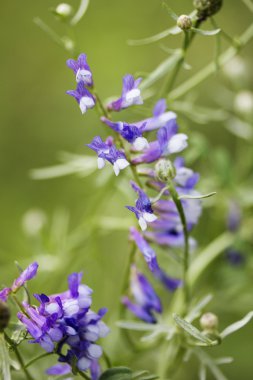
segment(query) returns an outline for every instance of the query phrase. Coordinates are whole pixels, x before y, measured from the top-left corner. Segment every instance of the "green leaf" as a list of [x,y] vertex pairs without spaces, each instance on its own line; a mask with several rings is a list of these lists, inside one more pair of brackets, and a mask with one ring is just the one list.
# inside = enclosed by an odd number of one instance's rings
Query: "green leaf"
[[155,375],[149,375],[149,372],[145,370],[142,371],[134,372],[132,376],[132,379],[135,380],[155,380],[159,378],[159,376]]
[[179,196],[179,199],[202,199],[211,197],[217,194],[217,192],[213,192],[203,195],[192,196],[190,195],[183,195]]
[[190,311],[187,316],[187,319],[190,323],[200,316],[203,310],[206,306],[206,305],[210,303],[213,297],[211,294],[209,294],[206,296],[197,303]]
[[125,329],[139,331],[152,331],[156,329],[157,327],[156,325],[152,325],[152,324],[138,322],[126,321],[119,321],[115,324],[119,327]]
[[218,34],[219,32],[220,34],[221,29],[216,29],[208,31],[206,30],[198,29],[193,27],[190,29],[197,33],[204,36],[213,36]]
[[76,25],[82,18],[86,12],[88,8],[89,4],[89,0],[81,0],[80,5],[76,13],[73,17],[70,22],[71,25]]
[[194,326],[176,314],[173,314],[173,317],[177,325],[180,327],[190,335],[207,346],[211,346],[216,344],[217,342],[216,340],[212,340],[207,337],[202,333]]
[[82,155],[77,155],[66,153],[61,153],[60,160],[64,162],[58,165],[42,168],[37,169],[33,169],[30,171],[30,175],[33,179],[38,180],[42,180],[55,178],[73,174],[77,174],[83,177],[85,177],[93,173],[97,168],[97,159],[94,157]]
[[174,54],[162,62],[154,71],[150,73],[146,79],[144,79],[140,86],[141,90],[146,89],[152,85],[158,80],[160,79],[170,71],[174,69],[174,68],[177,64],[183,57],[183,53],[181,49],[177,49]]
[[116,367],[109,369],[102,374],[99,378],[99,380],[132,380],[132,376],[133,374],[132,370],[127,367]]
[[223,330],[223,331],[220,335],[222,339],[242,328],[250,322],[253,317],[253,311],[251,311],[242,319],[232,324]]
[[150,44],[158,41],[170,35],[175,35],[181,33],[182,31],[179,27],[175,26],[175,27],[170,28],[163,31],[157,34],[146,38],[135,40],[128,40],[127,43],[131,46],[138,46]]
[[0,378],[6,380],[11,380],[10,366],[11,362],[9,355],[8,349],[6,345],[6,342],[2,333],[0,333]]

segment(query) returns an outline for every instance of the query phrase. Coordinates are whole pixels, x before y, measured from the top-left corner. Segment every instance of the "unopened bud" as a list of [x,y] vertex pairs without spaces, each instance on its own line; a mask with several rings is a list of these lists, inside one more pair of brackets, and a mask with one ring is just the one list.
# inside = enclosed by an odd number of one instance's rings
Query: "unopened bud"
[[249,91],[242,91],[237,94],[237,95],[234,102],[235,108],[239,113],[244,114],[249,114],[249,115],[253,113],[253,93]]
[[200,20],[204,20],[209,17],[213,15],[219,11],[222,6],[223,2],[223,0],[194,0],[193,3],[194,7],[197,9],[198,13],[198,17]]
[[6,303],[0,301],[0,332],[2,332],[8,325],[10,318],[10,312],[9,308]]
[[171,161],[163,159],[162,159],[158,161],[155,167],[155,171],[157,176],[160,181],[165,182],[172,179],[176,176],[176,170],[174,166]]
[[177,22],[177,26],[181,29],[185,31],[191,29],[192,25],[192,21],[190,17],[187,15],[181,15],[180,17],[179,15]]
[[63,18],[67,18],[70,17],[73,12],[73,8],[68,4],[66,3],[62,3],[58,5],[55,10],[56,15],[57,15]]
[[200,324],[203,330],[208,333],[216,333],[218,329],[218,317],[214,314],[210,312],[203,314],[200,320]]

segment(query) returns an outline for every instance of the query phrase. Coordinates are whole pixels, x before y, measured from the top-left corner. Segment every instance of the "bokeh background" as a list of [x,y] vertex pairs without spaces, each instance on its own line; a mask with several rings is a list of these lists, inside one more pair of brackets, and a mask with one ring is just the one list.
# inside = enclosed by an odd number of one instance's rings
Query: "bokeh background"
[[[149,36],[172,26],[173,22],[159,0],[92,0],[86,15],[73,31],[55,19],[48,9],[57,5],[57,1],[42,0],[4,1],[1,6],[1,45],[0,76],[1,116],[0,163],[1,179],[0,194],[1,228],[0,248],[1,284],[8,284],[16,274],[15,259],[23,267],[36,258],[40,264],[39,276],[33,282],[33,290],[47,293],[65,290],[67,275],[72,271],[83,269],[86,283],[94,289],[94,308],[106,305],[109,309],[107,320],[113,331],[106,344],[116,364],[130,364],[135,368],[148,368],[155,372],[152,361],[133,355],[131,351],[119,344],[117,328],[113,325],[116,318],[121,284],[128,253],[127,232],[129,224],[134,220],[123,206],[135,198],[127,188],[125,180],[109,177],[109,167],[104,173],[96,172],[86,177],[72,175],[48,180],[35,180],[31,178],[31,169],[59,164],[63,152],[79,155],[93,154],[84,146],[98,133],[105,135],[95,111],[82,116],[74,100],[65,95],[65,91],[75,86],[72,74],[64,64],[69,54],[56,44],[32,21],[38,16],[59,34],[76,38],[78,49],[87,53],[98,91],[102,98],[118,94],[121,88],[121,78],[126,73],[150,72],[169,54],[163,48],[175,48],[181,45],[181,37],[169,37],[160,43],[138,47],[127,46],[126,40]],[[213,292],[216,298],[209,307],[219,314],[221,327],[240,318],[253,307],[252,219],[251,215],[252,197],[252,108],[242,109],[238,94],[252,90],[252,42],[240,54],[241,58],[226,70],[221,70],[188,94],[183,103],[171,104],[178,111],[180,124],[190,137],[189,160],[202,178],[198,189],[218,192],[217,196],[206,203],[204,215],[194,233],[202,248],[226,229],[225,218],[229,199],[236,199],[243,208],[243,232],[239,243],[244,259],[241,265],[232,266],[222,254],[214,264],[211,271],[201,279],[199,288],[203,292]],[[229,380],[252,380],[252,371],[253,323],[228,339],[213,355],[234,356],[235,362],[224,369]],[[224,1],[224,6],[215,19],[230,36],[240,35],[252,21],[252,15],[240,0]],[[216,39],[198,36],[186,59],[193,69],[181,71],[177,84],[189,78],[202,67],[214,59]],[[179,14],[192,12],[192,2],[188,0],[171,0],[167,3]],[[178,373],[178,380],[196,380],[196,363],[192,362]],[[40,373],[47,364],[41,362],[33,370],[39,380],[45,378]],[[236,137],[229,129],[236,130],[231,120],[243,131],[244,138]],[[205,112],[197,107],[213,108],[206,120],[200,120]],[[222,42],[222,50],[229,46],[229,42]],[[70,4],[77,8],[79,2],[72,0]],[[115,223],[113,217],[120,218],[121,224]],[[133,120],[144,115],[132,114]]]

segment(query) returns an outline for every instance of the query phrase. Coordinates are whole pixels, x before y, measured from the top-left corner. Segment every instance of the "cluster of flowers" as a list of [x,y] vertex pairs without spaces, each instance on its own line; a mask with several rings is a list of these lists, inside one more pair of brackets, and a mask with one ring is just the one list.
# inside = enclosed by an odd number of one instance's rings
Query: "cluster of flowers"
[[[99,338],[104,337],[108,334],[109,330],[105,323],[101,320],[107,310],[102,308],[97,314],[90,309],[92,301],[92,290],[87,286],[81,283],[82,277],[82,273],[74,273],[69,276],[68,281],[69,289],[63,293],[47,296],[44,294],[34,294],[34,296],[39,302],[40,306],[33,306],[24,301],[22,305],[22,312],[18,312],[18,318],[22,322],[33,339],[30,343],[38,343],[42,348],[48,352],[57,354],[59,363],[47,370],[47,375],[63,375],[71,373],[73,371],[83,371],[90,370],[92,380],[97,380],[100,374],[100,367],[98,361],[102,354],[102,348],[96,343]],[[0,293],[0,300],[6,302],[9,295],[17,290],[36,275],[38,264],[35,262],[22,272],[18,279],[14,281],[12,288],[5,288]]]
[[[187,135],[178,132],[177,117],[175,113],[167,111],[166,100],[162,99],[157,102],[153,110],[153,114],[150,118],[130,124],[123,121],[112,121],[111,112],[118,112],[133,105],[139,105],[143,104],[140,88],[141,78],[136,79],[130,74],[124,76],[122,93],[120,98],[110,103],[103,110],[104,115],[100,120],[113,131],[115,138],[109,136],[104,142],[100,136],[94,137],[93,141],[86,145],[96,152],[98,157],[98,169],[103,168],[107,160],[112,165],[116,175],[131,164],[143,176],[147,176],[147,185],[160,193],[164,189],[164,195],[170,196],[169,191],[165,189],[166,183],[157,178],[157,172],[149,167],[140,169],[139,165],[154,163],[173,154],[179,153],[187,147]],[[130,239],[134,241],[155,278],[159,279],[166,288],[173,291],[181,285],[181,281],[170,277],[161,269],[158,263],[156,254],[148,242],[153,242],[161,246],[180,247],[184,245],[183,227],[176,206],[172,200],[160,199],[153,204],[143,189],[132,181],[131,186],[138,196],[135,206],[126,206],[130,211],[134,213],[139,223],[142,233],[135,228],[130,228]],[[153,288],[144,275],[138,272],[137,268],[133,265],[131,271],[131,278],[130,282],[134,303],[127,296],[121,301],[139,318],[150,323],[156,323],[154,312],[162,313],[161,303]],[[92,74],[86,60],[86,55],[81,54],[77,61],[68,60],[67,65],[75,72],[77,83],[77,91],[68,91],[67,93],[75,97],[79,104],[82,112],[86,112],[88,103],[94,105],[97,98],[86,90],[85,86],[93,85]],[[173,180],[175,188],[179,195],[190,195],[195,197],[199,194],[194,188],[199,179],[199,175],[190,169],[186,168],[182,157],[177,157],[174,162],[176,174]],[[195,226],[201,213],[201,205],[199,199],[183,199],[182,204],[187,222],[187,227],[189,231]],[[146,137],[146,133],[157,130],[156,140],[149,142]],[[126,149],[132,153],[126,157],[124,140],[131,145]],[[195,246],[195,241],[190,238],[190,246]]]

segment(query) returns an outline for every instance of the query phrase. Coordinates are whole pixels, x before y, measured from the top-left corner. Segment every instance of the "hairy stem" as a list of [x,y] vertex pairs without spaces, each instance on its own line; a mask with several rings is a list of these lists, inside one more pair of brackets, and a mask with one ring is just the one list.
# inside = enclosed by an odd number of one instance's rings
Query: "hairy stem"
[[52,355],[51,351],[50,353],[46,352],[48,353],[44,353],[30,360],[25,366],[25,368],[27,368],[39,360],[50,355]]
[[188,281],[188,277],[187,272],[188,274],[189,260],[189,235],[187,227],[187,223],[183,207],[180,199],[178,194],[172,181],[169,181],[168,184],[169,191],[178,211],[181,221],[183,227],[184,239],[184,249],[183,270],[183,286],[184,294],[185,308],[187,309],[190,299],[190,294]]

